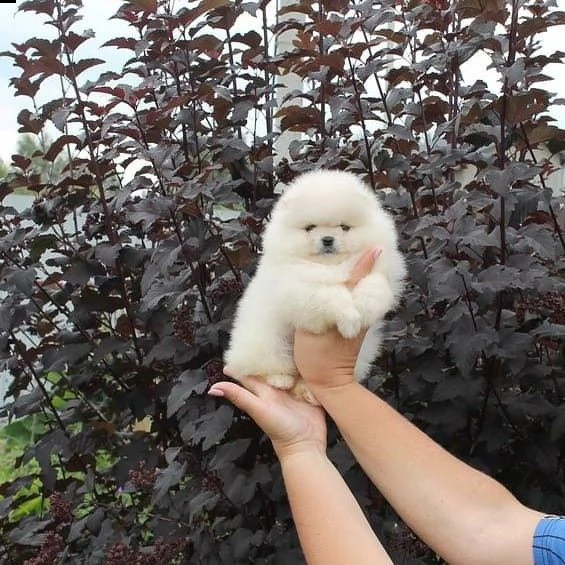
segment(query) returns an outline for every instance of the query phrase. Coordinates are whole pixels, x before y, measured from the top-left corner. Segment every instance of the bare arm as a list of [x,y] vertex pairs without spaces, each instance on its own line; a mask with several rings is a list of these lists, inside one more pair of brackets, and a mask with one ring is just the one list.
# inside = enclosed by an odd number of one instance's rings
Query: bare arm
[[447,561],[455,564],[532,565],[532,542],[534,529],[543,515],[523,506],[499,483],[465,464],[451,455],[380,399],[356,382],[339,390],[314,390],[315,394],[338,425],[345,439],[371,480],[408,524],[424,541]]
[[543,515],[521,505],[502,485],[452,456],[384,402],[353,379],[353,369],[362,338],[346,341],[334,331],[322,336],[297,332],[295,342],[295,360],[300,372],[317,398],[338,426],[357,459],[372,481],[407,523],[425,542],[448,562],[460,565],[532,565],[532,532]]
[[286,488],[294,520],[307,563],[311,565],[342,565],[347,563],[363,565],[393,564],[374,534],[354,497],[333,465],[324,454],[317,452],[304,452],[280,459]]
[[208,394],[226,398],[251,416],[270,438],[281,464],[285,484],[292,513],[304,554],[309,565],[370,565],[393,564],[373,532],[355,499],[340,475],[325,454],[326,446],[325,415],[321,409],[293,399],[287,393],[273,389],[258,379],[245,379],[247,390],[233,383],[222,382],[212,386]]

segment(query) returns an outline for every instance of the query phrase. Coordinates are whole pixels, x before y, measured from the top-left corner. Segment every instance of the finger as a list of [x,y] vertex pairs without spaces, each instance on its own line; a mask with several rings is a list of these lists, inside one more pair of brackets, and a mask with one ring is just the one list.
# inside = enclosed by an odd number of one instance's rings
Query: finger
[[243,386],[249,390],[258,397],[264,399],[272,399],[275,395],[277,390],[262,379],[258,377],[246,377],[240,380]]
[[243,387],[237,384],[228,382],[221,382],[213,384],[208,391],[209,396],[221,397],[225,398],[237,407],[245,412],[254,419],[262,413],[265,409],[263,402],[255,395],[250,391]]
[[225,366],[223,370],[224,374],[238,381],[246,388],[259,397],[266,398],[273,394],[273,388],[266,383],[261,378],[249,376],[243,378],[236,375],[234,371],[229,366]]
[[352,288],[362,279],[369,274],[372,270],[376,261],[383,251],[379,247],[364,253],[353,269],[349,278],[346,282],[346,286]]

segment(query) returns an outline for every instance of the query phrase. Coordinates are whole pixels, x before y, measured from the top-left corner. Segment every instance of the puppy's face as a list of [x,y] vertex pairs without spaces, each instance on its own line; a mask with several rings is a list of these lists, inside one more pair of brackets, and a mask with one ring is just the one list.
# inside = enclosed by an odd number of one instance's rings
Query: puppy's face
[[342,219],[338,218],[328,219],[318,218],[310,220],[306,219],[307,223],[295,224],[290,227],[295,233],[292,239],[296,238],[295,252],[297,256],[323,262],[332,262],[336,259],[344,259],[363,250],[361,239],[363,227],[354,222],[352,218]]
[[305,260],[326,264],[336,264],[375,246],[388,244],[394,231],[387,216],[382,210],[375,196],[362,185],[353,175],[331,172],[324,172],[302,177],[289,188],[276,205],[264,236],[264,253],[285,260]]

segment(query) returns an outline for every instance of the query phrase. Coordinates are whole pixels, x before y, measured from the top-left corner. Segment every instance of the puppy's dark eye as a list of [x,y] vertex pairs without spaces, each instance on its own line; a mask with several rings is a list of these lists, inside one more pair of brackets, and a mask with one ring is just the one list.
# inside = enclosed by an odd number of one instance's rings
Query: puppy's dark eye
[[313,230],[313,229],[317,226],[313,224],[309,224],[304,228],[306,232],[309,232]]
[[345,232],[349,231],[351,228],[352,227],[346,224],[341,224],[341,229]]

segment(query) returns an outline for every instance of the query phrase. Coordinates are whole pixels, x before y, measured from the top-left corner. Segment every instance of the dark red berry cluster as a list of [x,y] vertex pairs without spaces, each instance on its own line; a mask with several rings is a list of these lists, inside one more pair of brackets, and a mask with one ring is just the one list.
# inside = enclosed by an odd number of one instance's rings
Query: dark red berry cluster
[[157,540],[154,546],[154,553],[150,556],[154,559],[143,565],[165,565],[169,563],[171,559],[185,551],[187,545],[187,541],[183,539],[174,539],[169,541]]
[[565,295],[555,291],[551,291],[543,294],[536,298],[530,297],[525,297],[518,302],[515,309],[518,320],[523,323],[526,312],[548,318],[550,322],[561,325],[565,324]]
[[207,490],[213,492],[221,492],[222,488],[222,482],[214,472],[209,471],[202,477],[201,482],[201,486],[203,490]]
[[544,308],[548,310],[550,321],[556,324],[565,325],[565,294],[557,292],[549,292],[544,295],[542,300]]
[[168,541],[158,540],[153,547],[151,552],[144,551],[133,549],[123,542],[118,542],[111,546],[106,555],[106,565],[166,565],[175,557],[185,550],[187,542],[184,540],[177,539]]
[[133,469],[129,471],[129,479],[133,486],[138,490],[148,491],[153,488],[158,473],[157,469],[147,467],[145,461],[140,461],[137,469]]
[[184,307],[176,311],[173,322],[173,331],[176,337],[185,343],[190,346],[194,345],[194,334],[196,329],[196,325],[192,319],[192,309],[188,307]]
[[73,519],[72,503],[65,499],[61,492],[55,492],[50,496],[51,509],[51,513],[55,522],[59,525],[67,525],[71,523]]
[[214,359],[207,363],[205,368],[209,383],[213,384],[222,380],[226,378],[223,372],[223,364],[220,360]]
[[154,362],[153,367],[154,371],[162,378],[171,379],[176,379],[178,376],[178,370],[176,366],[172,360],[168,359],[162,359]]
[[37,556],[31,559],[27,559],[24,563],[24,565],[52,565],[58,562],[59,555],[64,548],[64,539],[58,532],[47,532],[45,535]]
[[132,563],[134,551],[126,544],[123,542],[118,542],[111,546],[107,553],[106,558],[106,565],[125,565],[128,563]]
[[243,287],[242,283],[233,277],[221,278],[215,280],[210,293],[211,300],[216,304],[222,301],[225,297],[230,296],[239,297],[243,292]]
[[53,530],[45,533],[43,536],[42,543],[38,553],[35,557],[25,561],[23,565],[52,565],[57,562],[60,554],[64,548],[64,538],[61,532],[65,527],[70,525],[73,520],[72,503],[64,498],[63,494],[59,492],[54,492],[50,498],[50,509],[53,520]]

